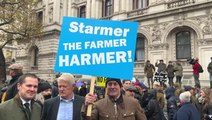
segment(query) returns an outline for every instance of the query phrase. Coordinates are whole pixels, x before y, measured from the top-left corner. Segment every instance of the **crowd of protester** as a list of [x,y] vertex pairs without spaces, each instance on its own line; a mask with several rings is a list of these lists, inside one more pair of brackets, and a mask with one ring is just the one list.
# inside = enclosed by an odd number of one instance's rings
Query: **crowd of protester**
[[[133,82],[130,80],[122,80],[114,78],[107,78],[106,82],[104,87],[95,86],[94,93],[95,94],[89,93],[89,82],[84,82],[79,86],[77,86],[76,80],[72,74],[66,73],[58,75],[53,83],[40,79],[34,74],[29,73],[23,74],[21,65],[16,63],[10,66],[9,67],[11,78],[9,84],[1,89],[0,120],[81,120],[212,120],[212,90],[208,87],[201,88],[200,84],[198,81],[198,76],[194,76],[195,82],[195,86],[186,85],[182,85],[181,79],[183,75],[183,69],[180,61],[176,61],[175,66],[170,60],[168,66],[161,60],[154,65],[148,60],[144,68],[144,72],[147,78],[148,83],[147,87],[144,83],[137,80]],[[156,67],[158,66],[157,73],[164,73],[169,80],[168,85],[165,85],[164,76],[159,79],[154,79]],[[92,104],[93,105],[90,117],[86,115],[88,106]],[[211,62],[208,66],[208,71],[211,75]],[[197,58],[195,64],[192,65],[194,70],[197,68],[194,67],[198,62]],[[176,82],[172,81],[175,76],[176,78]]]

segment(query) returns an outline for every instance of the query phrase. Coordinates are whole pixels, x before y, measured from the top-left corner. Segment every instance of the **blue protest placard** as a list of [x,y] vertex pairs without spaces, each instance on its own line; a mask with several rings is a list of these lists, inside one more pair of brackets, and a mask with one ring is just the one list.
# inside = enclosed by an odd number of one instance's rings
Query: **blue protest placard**
[[110,77],[114,78],[127,79],[131,80],[133,76],[134,58],[135,51],[137,30],[138,24],[135,22],[119,21],[101,20],[78,18],[68,17],[64,17],[63,20],[58,49],[55,66],[55,72],[66,72],[76,74],[82,74],[96,76]]

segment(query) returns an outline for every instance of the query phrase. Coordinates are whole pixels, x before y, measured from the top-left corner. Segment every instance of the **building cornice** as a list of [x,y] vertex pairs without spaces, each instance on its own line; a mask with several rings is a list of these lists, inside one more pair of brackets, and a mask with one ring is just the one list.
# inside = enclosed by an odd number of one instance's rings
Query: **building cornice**
[[212,1],[208,1],[208,2],[196,4],[187,5],[180,7],[168,9],[160,12],[157,12],[148,14],[144,14],[131,17],[126,18],[125,20],[134,21],[141,21],[150,19],[154,19],[156,18],[168,16],[179,13],[183,13],[191,11],[203,9],[207,8],[211,8],[212,4]]

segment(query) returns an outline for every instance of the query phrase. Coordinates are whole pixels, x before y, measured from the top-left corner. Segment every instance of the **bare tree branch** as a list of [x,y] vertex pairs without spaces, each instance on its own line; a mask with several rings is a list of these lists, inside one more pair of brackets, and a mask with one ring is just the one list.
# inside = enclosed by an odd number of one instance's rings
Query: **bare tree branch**
[[4,29],[0,28],[0,30],[4,32],[9,34],[13,34],[20,35],[24,37],[27,35],[25,34],[23,34],[19,32],[14,32],[8,31]]
[[5,48],[3,47],[7,45],[5,44],[7,44],[14,40],[15,39],[11,39],[9,40],[8,40],[0,46],[0,49]]
[[12,17],[9,21],[6,21],[2,23],[0,23],[0,27],[1,26],[12,23],[14,20]]
[[11,5],[15,5],[20,3],[20,1],[18,2],[14,2],[2,1],[1,3],[0,1],[0,6]]

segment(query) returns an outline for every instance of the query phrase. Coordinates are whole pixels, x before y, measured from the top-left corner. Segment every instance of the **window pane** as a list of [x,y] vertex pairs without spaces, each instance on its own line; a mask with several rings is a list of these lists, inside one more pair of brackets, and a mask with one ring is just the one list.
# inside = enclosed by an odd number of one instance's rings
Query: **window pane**
[[81,6],[80,9],[80,16],[78,17],[85,18],[86,16],[86,6]]
[[144,37],[138,37],[137,40],[136,44],[136,48],[135,61],[145,59],[145,41]]
[[186,31],[182,31],[184,32],[180,32],[176,34],[176,55],[177,59],[183,59],[190,58],[191,56],[191,43],[190,32]]
[[42,24],[43,22],[43,12],[41,11],[37,13],[37,18],[38,22]]
[[105,16],[108,16],[112,14],[112,0],[106,0],[105,5]]
[[34,50],[34,63],[33,64],[34,66],[38,66],[38,49],[37,46]]

